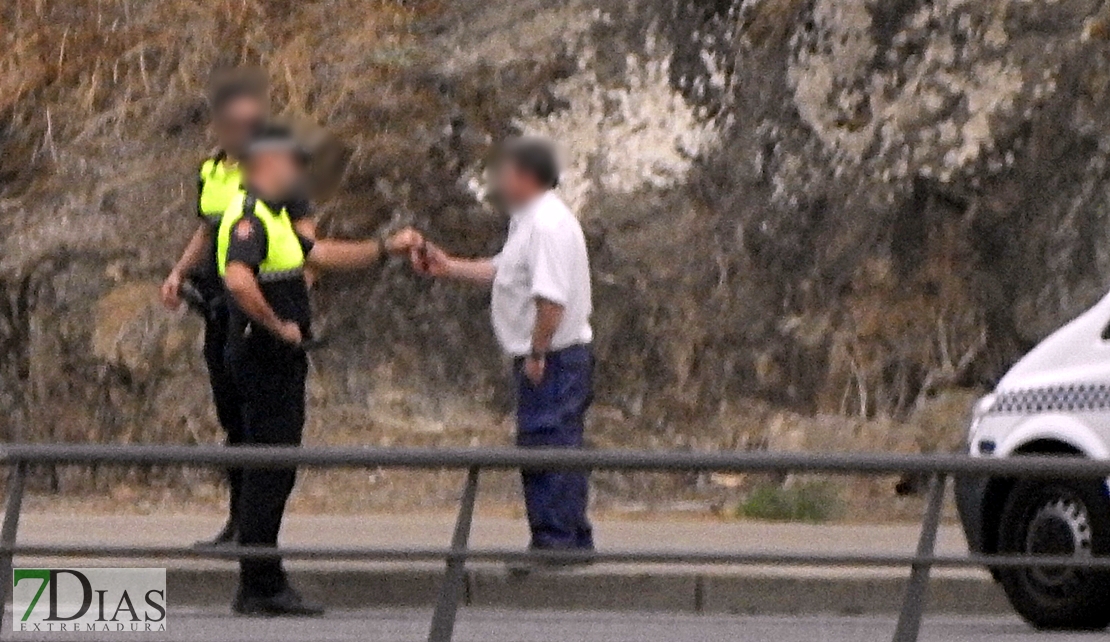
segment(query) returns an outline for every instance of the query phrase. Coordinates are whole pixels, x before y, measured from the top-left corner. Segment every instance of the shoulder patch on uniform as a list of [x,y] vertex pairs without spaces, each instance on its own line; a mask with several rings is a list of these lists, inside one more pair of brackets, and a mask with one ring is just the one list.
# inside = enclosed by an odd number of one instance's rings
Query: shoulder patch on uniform
[[253,228],[251,221],[248,219],[242,219],[235,225],[235,237],[240,240],[248,240],[252,236]]

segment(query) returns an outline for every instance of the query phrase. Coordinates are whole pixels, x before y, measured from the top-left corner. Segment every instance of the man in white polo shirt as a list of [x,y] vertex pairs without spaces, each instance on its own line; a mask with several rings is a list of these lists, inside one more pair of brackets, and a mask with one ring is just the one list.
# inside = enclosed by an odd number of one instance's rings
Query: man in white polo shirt
[[[576,217],[554,192],[560,174],[552,145],[542,140],[523,138],[508,143],[495,173],[496,192],[512,213],[507,240],[501,252],[493,258],[467,259],[452,257],[428,242],[412,254],[415,268],[425,274],[492,285],[491,313],[494,331],[504,351],[513,358],[518,395],[518,445],[522,447],[552,447],[579,448],[584,446],[584,415],[592,400],[591,285],[585,236]],[[533,550],[593,551],[592,529],[587,517],[588,475],[584,472],[525,472],[522,477]]]

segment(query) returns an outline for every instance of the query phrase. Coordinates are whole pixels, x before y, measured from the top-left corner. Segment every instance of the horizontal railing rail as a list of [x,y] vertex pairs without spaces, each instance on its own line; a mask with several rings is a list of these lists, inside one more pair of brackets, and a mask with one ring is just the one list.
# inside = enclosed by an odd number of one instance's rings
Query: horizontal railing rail
[[[888,568],[925,564],[942,568],[1026,568],[1033,567],[1110,569],[1110,557],[1070,557],[1003,555],[948,556],[944,555],[880,554],[777,553],[771,552],[736,553],[654,550],[579,553],[568,551],[530,551],[502,548],[455,550],[448,548],[396,548],[388,549],[288,547],[276,549],[282,557],[293,560],[396,562],[441,562],[447,559],[483,562],[523,562],[540,560],[558,562],[589,561],[595,563],[630,564],[678,564],[716,566],[732,565]],[[9,553],[40,558],[171,559],[233,559],[274,556],[275,549],[266,547],[224,546],[207,549],[191,547],[151,546],[16,545],[10,548],[0,546],[0,554]]]
[[289,447],[145,446],[43,444],[39,445],[11,445],[0,448],[0,464],[56,464],[169,465],[197,467],[248,466],[258,468],[278,467],[347,468],[496,469],[600,470],[670,472],[793,472],[867,476],[912,474],[975,475],[1025,477],[1110,477],[1110,460],[1094,460],[1069,457],[972,458],[965,455],[909,455],[858,453],[740,452],[663,452],[628,450],[607,450],[480,448],[436,449],[427,448]]
[[[956,476],[1025,478],[1110,478],[1110,462],[1061,457],[973,458],[962,455],[922,455],[762,452],[664,452],[605,450],[338,448],[83,445],[77,444],[20,444],[0,447],[0,465],[11,466],[3,524],[0,530],[0,577],[11,577],[13,556],[80,558],[187,559],[197,558],[233,559],[279,554],[290,559],[363,561],[446,562],[446,570],[428,639],[432,642],[451,640],[468,562],[581,561],[648,564],[818,566],[827,567],[911,567],[911,572],[893,641],[910,642],[918,639],[929,573],[933,567],[965,568],[970,567],[1013,568],[1040,567],[1110,569],[1110,557],[1034,557],[1015,555],[936,556],[935,545],[947,479]],[[796,473],[843,475],[919,475],[931,478],[920,539],[914,555],[867,554],[787,553],[769,551],[725,552],[662,550],[583,553],[468,548],[480,471],[509,469],[592,470],[671,472]],[[42,465],[97,465],[123,466],[374,468],[460,469],[468,472],[451,547],[402,549],[281,547],[233,547],[207,548],[155,546],[16,545],[16,537],[28,468]],[[0,582],[0,596],[5,603],[11,584]]]

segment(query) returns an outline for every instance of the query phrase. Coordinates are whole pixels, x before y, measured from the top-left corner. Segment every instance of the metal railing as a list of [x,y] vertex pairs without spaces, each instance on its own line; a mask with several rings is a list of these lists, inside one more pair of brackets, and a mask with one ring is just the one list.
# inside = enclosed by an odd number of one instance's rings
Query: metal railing
[[[1037,557],[993,555],[937,556],[935,550],[946,485],[951,476],[1063,478],[1110,478],[1110,461],[1040,457],[1001,459],[978,459],[953,455],[918,456],[873,454],[717,453],[571,450],[303,448],[73,445],[12,445],[0,449],[0,466],[11,466],[4,517],[0,531],[0,604],[7,604],[14,555],[79,557],[228,558],[280,555],[293,559],[420,561],[446,560],[446,569],[429,632],[428,642],[450,642],[463,592],[466,561],[573,561],[587,558],[594,562],[637,563],[883,567],[910,566],[911,572],[893,638],[894,642],[917,641],[925,605],[928,580],[932,567],[1074,567],[1110,569],[1110,557]],[[658,551],[575,553],[571,552],[527,552],[516,550],[473,550],[468,546],[481,471],[494,469],[647,471],[654,472],[806,473],[845,475],[929,475],[930,482],[919,542],[914,555],[832,555],[776,553],[721,553]],[[457,469],[468,471],[450,548],[443,549],[303,548],[228,547],[224,548],[107,546],[19,546],[16,539],[28,467],[44,464],[275,468],[279,467]]]

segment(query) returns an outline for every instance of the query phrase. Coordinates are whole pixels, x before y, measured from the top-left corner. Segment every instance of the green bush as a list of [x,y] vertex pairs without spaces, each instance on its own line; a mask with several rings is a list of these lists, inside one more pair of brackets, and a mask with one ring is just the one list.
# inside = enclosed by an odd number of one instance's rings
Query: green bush
[[831,483],[822,481],[801,482],[787,487],[775,484],[767,484],[755,488],[737,510],[738,517],[777,521],[794,521],[816,523],[824,522],[837,517],[842,513],[842,502],[839,496],[839,489]]

